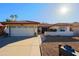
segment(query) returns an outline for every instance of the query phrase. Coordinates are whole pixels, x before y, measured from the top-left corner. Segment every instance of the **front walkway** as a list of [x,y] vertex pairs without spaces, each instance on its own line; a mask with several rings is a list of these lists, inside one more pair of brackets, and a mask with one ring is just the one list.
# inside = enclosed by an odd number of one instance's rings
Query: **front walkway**
[[9,44],[8,45],[1,48],[0,49],[0,56],[40,56],[41,55],[40,50],[39,44],[40,46],[41,42],[41,39],[39,35],[38,37],[28,38],[30,39],[25,39],[21,41],[16,42]]

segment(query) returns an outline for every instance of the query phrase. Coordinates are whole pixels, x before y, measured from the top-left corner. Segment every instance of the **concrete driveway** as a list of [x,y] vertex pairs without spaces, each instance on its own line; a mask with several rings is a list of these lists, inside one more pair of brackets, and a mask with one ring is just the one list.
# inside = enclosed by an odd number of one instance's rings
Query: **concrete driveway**
[[[32,38],[25,38],[23,40],[17,41],[16,42],[12,42],[12,43],[10,42],[10,44],[9,43],[8,44],[0,48],[0,56],[40,56],[42,54],[40,53],[40,44],[41,44],[41,39],[39,35],[38,37],[32,37]],[[9,37],[9,38],[7,38],[7,39],[13,40],[12,37],[11,38]],[[16,37],[13,37],[13,38],[16,38]],[[21,39],[20,37],[19,38]],[[5,40],[4,43],[5,43]],[[6,39],[6,38],[5,38]],[[15,39],[14,40],[15,40]],[[2,42],[2,41],[1,41]],[[7,42],[7,41],[6,42]]]

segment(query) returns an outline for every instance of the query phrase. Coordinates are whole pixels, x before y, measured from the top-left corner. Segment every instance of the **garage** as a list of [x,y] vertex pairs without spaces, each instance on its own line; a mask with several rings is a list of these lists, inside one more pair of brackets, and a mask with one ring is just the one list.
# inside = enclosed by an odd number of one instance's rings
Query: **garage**
[[16,27],[11,27],[10,35],[13,36],[34,36],[34,31],[35,33],[34,29],[36,28],[32,27],[28,27],[18,26]]

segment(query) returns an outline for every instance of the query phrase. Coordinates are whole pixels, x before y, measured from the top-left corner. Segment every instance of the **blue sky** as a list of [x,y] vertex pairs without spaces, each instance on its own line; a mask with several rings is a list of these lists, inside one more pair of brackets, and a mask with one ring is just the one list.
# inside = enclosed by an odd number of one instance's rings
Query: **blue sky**
[[[5,19],[10,18],[8,17],[12,14],[14,14],[18,15],[17,21],[18,20],[29,20],[41,22],[52,23],[57,23],[61,22],[59,23],[66,22],[64,23],[68,22],[67,23],[75,22],[79,22],[79,4],[75,3],[77,4],[60,4],[56,3],[58,4],[54,3],[50,4],[49,2],[49,4],[43,3],[34,3],[36,4],[32,3],[12,3],[14,4],[10,3],[0,3],[0,21],[5,21]],[[69,13],[68,11],[66,15],[65,13],[65,15],[60,13],[59,11],[60,7],[62,7],[65,6],[69,9]]]

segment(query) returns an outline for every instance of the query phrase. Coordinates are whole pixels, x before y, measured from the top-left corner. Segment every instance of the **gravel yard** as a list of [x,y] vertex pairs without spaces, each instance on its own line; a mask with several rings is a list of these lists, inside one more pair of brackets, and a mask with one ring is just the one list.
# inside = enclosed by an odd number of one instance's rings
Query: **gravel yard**
[[75,50],[79,52],[79,37],[73,37],[67,36],[69,37],[65,36],[46,36],[44,37],[45,39],[41,45],[41,52],[42,56],[59,56],[59,44],[64,45],[69,45],[75,49]]
[[79,43],[77,42],[46,42],[48,43],[43,43],[41,46],[41,52],[42,56],[59,56],[59,47],[58,49],[59,45],[60,44],[65,45],[69,45],[73,47],[75,50],[79,52]]

